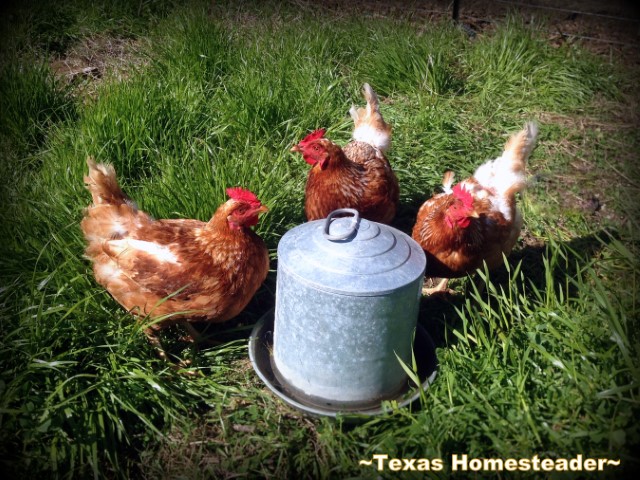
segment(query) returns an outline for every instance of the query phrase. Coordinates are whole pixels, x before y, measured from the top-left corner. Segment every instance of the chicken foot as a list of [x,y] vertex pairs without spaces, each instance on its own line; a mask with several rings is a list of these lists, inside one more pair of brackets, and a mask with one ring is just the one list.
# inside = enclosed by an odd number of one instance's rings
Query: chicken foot
[[186,370],[191,364],[191,360],[181,360],[177,362],[173,362],[169,357],[162,344],[157,331],[150,328],[147,328],[144,332],[150,344],[154,347],[159,358],[164,361],[171,364],[171,367],[188,376],[195,376],[200,374],[200,372],[190,370]]
[[444,293],[452,295],[456,295],[456,291],[448,288],[447,287],[449,279],[447,278],[442,278],[438,283],[438,284],[432,287],[423,286],[422,290],[422,294],[428,296],[435,294]]

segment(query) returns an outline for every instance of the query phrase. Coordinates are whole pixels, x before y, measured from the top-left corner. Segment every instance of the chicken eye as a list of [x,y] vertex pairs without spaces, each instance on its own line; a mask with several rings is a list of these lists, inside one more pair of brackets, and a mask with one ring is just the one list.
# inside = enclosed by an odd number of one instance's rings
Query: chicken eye
[[318,145],[314,145],[313,148],[314,151],[316,152],[320,151],[320,147]]

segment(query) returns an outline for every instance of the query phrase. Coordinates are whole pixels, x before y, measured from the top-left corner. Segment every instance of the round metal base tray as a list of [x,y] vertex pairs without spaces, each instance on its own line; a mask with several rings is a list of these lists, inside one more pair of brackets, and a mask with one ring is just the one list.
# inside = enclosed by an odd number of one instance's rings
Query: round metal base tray
[[[254,369],[268,388],[286,403],[305,413],[317,416],[328,416],[335,417],[339,414],[346,417],[370,416],[380,414],[392,409],[390,404],[384,405],[380,403],[376,406],[367,408],[329,402],[310,398],[303,395],[294,387],[287,384],[278,372],[274,364],[272,355],[273,341],[274,309],[267,313],[256,323],[249,340],[249,356]],[[408,379],[405,386],[391,398],[385,399],[386,401],[397,402],[398,407],[405,407],[420,397],[420,389],[425,390],[434,381],[437,371],[437,360],[434,343],[424,328],[418,324],[416,331],[413,349],[417,365],[418,375],[421,382],[420,387]]]

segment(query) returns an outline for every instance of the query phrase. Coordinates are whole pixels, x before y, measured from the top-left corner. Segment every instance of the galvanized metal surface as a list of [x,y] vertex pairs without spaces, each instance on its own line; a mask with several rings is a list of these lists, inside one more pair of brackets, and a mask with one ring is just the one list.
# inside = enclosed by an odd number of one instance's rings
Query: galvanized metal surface
[[[291,406],[307,414],[318,416],[336,417],[340,415],[344,420],[351,422],[357,422],[388,411],[394,408],[389,404],[373,404],[368,407],[350,405],[312,398],[303,395],[280,378],[274,365],[273,350],[274,310],[270,310],[256,323],[249,340],[249,355],[253,368],[264,383],[274,394]],[[437,372],[437,357],[435,353],[435,346],[430,336],[422,326],[417,325],[413,349],[416,358],[419,386],[409,380],[399,392],[388,399],[393,401],[399,408],[407,406],[418,399],[422,391],[426,390],[435,379]]]
[[[331,215],[356,211],[351,209],[336,210],[326,219],[305,223],[294,228],[283,236],[278,246],[278,273],[285,268],[301,282],[306,283],[320,290],[347,295],[377,296],[389,293],[422,277],[426,262],[423,250],[411,237],[389,226],[359,218],[354,229],[354,217],[333,218]],[[327,238],[325,231],[335,237],[341,239],[334,240]]]
[[353,406],[377,405],[382,399],[391,398],[407,383],[407,377],[398,359],[410,365],[412,340],[415,329],[426,261],[424,253],[417,243],[407,235],[391,227],[356,217],[336,218],[332,214],[329,218],[300,225],[283,236],[278,247],[278,267],[273,348],[275,370],[282,380],[303,396]]

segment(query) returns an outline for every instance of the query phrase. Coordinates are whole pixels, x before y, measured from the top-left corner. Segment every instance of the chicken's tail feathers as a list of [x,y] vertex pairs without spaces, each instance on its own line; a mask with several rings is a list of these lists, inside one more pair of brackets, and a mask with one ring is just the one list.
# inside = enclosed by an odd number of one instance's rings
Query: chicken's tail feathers
[[514,171],[523,171],[525,167],[527,160],[535,146],[538,133],[538,125],[534,122],[527,122],[522,130],[511,136],[505,144],[503,158],[510,158]]
[[371,86],[367,82],[363,86],[363,92],[365,99],[367,103],[367,113],[371,115],[375,112],[379,112],[379,101],[378,97],[376,93]]
[[116,205],[126,204],[133,205],[131,200],[121,189],[117,182],[115,170],[111,164],[97,163],[90,155],[87,159],[88,173],[83,179],[87,188],[91,193],[94,205],[101,205],[103,204]]
[[376,114],[380,115],[378,96],[369,84],[366,82],[363,86],[363,92],[367,105],[363,108],[358,108],[354,105],[351,106],[349,112],[356,125],[371,118]]
[[367,105],[363,108],[357,108],[353,104],[349,111],[354,123],[353,139],[359,141],[367,143],[384,152],[389,148],[391,139],[391,126],[385,122],[380,110],[380,104],[377,94],[369,84],[365,83],[363,86],[363,92]]
[[452,193],[452,187],[455,176],[455,173],[451,170],[447,170],[443,175],[442,184],[444,193]]
[[525,168],[528,158],[535,146],[538,130],[537,124],[533,122],[528,122],[523,129],[509,138],[505,145],[503,154],[496,159],[486,162],[479,167],[474,174],[475,179],[486,188],[495,190],[500,195],[510,197],[516,192],[522,191],[526,186]]
[[357,127],[359,121],[360,115],[359,109],[357,109],[355,105],[352,104],[352,105],[349,110],[349,114]]

